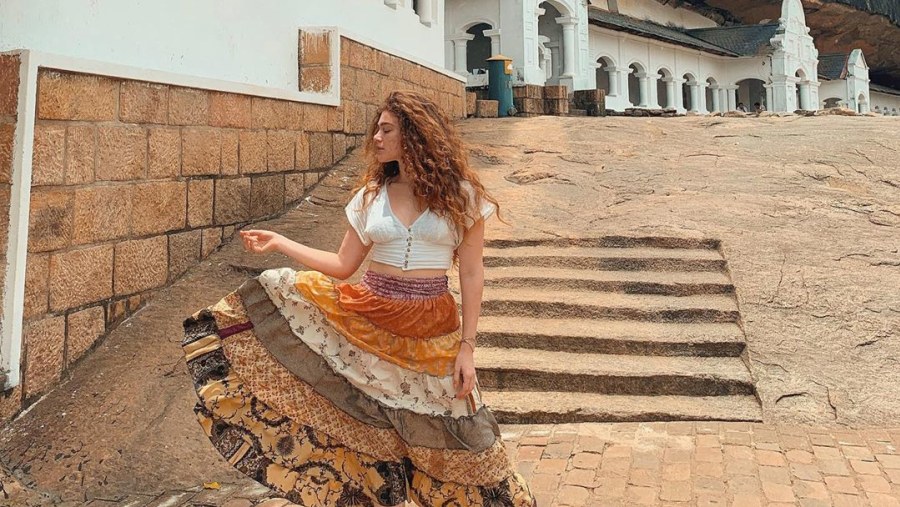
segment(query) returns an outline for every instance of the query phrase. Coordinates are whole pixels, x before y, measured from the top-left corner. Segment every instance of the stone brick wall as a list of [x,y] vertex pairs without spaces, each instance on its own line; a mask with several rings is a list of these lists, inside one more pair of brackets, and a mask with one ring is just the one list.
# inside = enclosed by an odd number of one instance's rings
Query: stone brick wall
[[[210,254],[243,225],[281,213],[306,193],[335,162],[360,143],[379,104],[390,89],[417,89],[432,97],[458,119],[465,116],[464,86],[460,81],[345,38],[341,39],[341,107],[333,107],[45,69],[38,73],[32,185],[24,309],[24,343],[21,403],[13,400],[0,407],[0,420],[9,417],[57,383],[66,369],[84,355],[97,341],[148,300],[155,291],[179,278],[188,268]],[[0,190],[9,206],[9,163],[3,169]],[[312,52],[305,52],[307,62],[334,72]],[[0,123],[15,121],[0,109]],[[0,80],[0,107],[6,102]],[[0,164],[5,153],[0,143]]]

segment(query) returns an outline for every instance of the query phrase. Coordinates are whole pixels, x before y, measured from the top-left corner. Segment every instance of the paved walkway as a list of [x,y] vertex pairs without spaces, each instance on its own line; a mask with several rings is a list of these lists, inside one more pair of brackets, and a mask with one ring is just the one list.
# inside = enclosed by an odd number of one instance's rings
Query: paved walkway
[[[815,507],[836,506],[900,507],[900,428],[854,430],[739,423],[672,422],[563,425],[511,426],[503,427],[509,450],[535,493],[540,507],[569,506],[732,506],[736,507],[789,506]],[[156,507],[166,506],[281,507],[292,505],[272,498],[270,491],[247,482],[219,484],[219,489],[188,488],[166,491],[157,495],[123,493],[81,502],[65,502],[57,505]],[[21,490],[9,505],[26,498]],[[41,505],[37,496],[32,496],[29,505]]]
[[507,428],[520,469],[528,478],[541,506],[625,506],[638,505],[661,506],[805,506],[900,506],[900,429],[863,431],[816,429],[793,426],[776,427],[761,424],[674,422],[670,423],[594,424]]

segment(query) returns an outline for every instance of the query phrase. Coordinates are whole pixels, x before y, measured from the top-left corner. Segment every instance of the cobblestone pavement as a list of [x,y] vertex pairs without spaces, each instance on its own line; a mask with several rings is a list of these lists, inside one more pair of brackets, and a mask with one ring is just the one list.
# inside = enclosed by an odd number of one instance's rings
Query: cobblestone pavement
[[[570,506],[668,506],[801,507],[849,506],[900,507],[900,428],[851,430],[741,423],[674,422],[561,425],[505,426],[503,432],[511,454],[517,462],[520,472],[528,479],[541,507]],[[167,507],[287,507],[295,505],[272,497],[270,491],[249,481],[236,484],[223,483],[218,490],[197,488],[167,491],[155,496],[123,494],[81,502],[68,502],[56,505]],[[40,505],[35,496],[26,502],[20,504]]]
[[750,507],[755,506],[900,506],[900,428],[857,431],[741,423],[706,423],[672,422],[511,427],[505,428],[520,470],[528,478],[541,506],[720,506]]

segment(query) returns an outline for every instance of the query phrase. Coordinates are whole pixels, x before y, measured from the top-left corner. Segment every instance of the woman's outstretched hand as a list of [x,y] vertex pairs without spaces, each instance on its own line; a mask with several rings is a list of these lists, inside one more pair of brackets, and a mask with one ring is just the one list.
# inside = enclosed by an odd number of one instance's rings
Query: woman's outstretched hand
[[244,245],[245,250],[254,253],[260,254],[274,252],[279,252],[281,247],[284,245],[285,239],[282,235],[270,231],[262,230],[249,230],[247,231],[240,231],[240,235]]
[[457,392],[456,399],[464,399],[474,389],[476,381],[476,374],[474,364],[474,352],[470,345],[463,343],[460,347],[460,351],[456,358],[453,379],[453,385]]

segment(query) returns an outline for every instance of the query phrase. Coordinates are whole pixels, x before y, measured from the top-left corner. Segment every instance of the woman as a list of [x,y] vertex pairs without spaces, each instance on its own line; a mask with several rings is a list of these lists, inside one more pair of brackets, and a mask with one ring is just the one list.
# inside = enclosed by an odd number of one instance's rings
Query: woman
[[[350,225],[337,254],[313,249],[269,231],[253,230],[240,233],[246,249],[256,253],[279,252],[316,271],[296,272],[288,268],[266,271],[213,306],[186,320],[185,352],[200,400],[195,410],[209,438],[232,465],[296,503],[308,506],[391,506],[410,500],[422,506],[533,506],[535,502],[526,485],[510,463],[494,417],[482,403],[475,376],[474,353],[483,286],[482,258],[484,222],[498,208],[467,164],[461,140],[445,113],[426,97],[412,92],[394,92],[388,97],[371,125],[365,151],[369,164],[361,186],[345,210]],[[447,270],[458,261],[462,299],[462,323],[448,285]],[[344,279],[355,273],[371,250],[371,262],[360,284],[334,283],[329,277]]]

